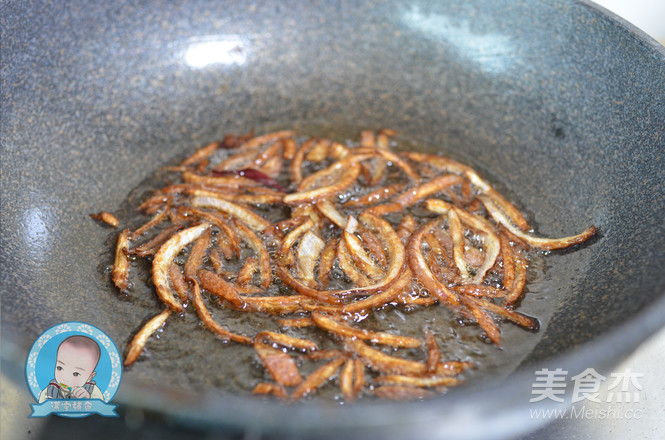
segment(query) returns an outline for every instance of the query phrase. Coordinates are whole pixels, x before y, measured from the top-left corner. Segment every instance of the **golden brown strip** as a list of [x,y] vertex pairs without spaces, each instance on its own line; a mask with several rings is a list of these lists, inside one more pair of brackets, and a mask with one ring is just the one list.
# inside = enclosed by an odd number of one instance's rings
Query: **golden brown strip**
[[147,341],[152,334],[162,327],[172,312],[168,308],[163,311],[152,318],[138,331],[128,346],[128,350],[124,362],[124,366],[128,367],[134,364],[143,350]]
[[129,260],[127,256],[127,251],[129,248],[129,229],[124,229],[119,235],[117,240],[114,263],[112,269],[112,280],[116,287],[125,293],[129,287]]
[[235,342],[247,344],[253,343],[252,339],[243,335],[239,335],[229,331],[220,325],[215,321],[203,302],[201,295],[199,286],[197,280],[191,280],[192,284],[192,302],[197,314],[204,325],[208,330],[226,340],[231,340]]
[[300,279],[308,284],[316,285],[314,278],[314,273],[317,262],[322,251],[325,246],[325,242],[317,235],[310,230],[308,230],[301,239],[298,249],[297,256],[297,266]]
[[423,399],[436,396],[433,392],[424,388],[408,386],[397,386],[385,385],[373,388],[372,392],[375,396],[386,399],[399,400],[410,400]]
[[376,281],[382,278],[384,275],[383,271],[367,253],[364,249],[360,240],[355,234],[358,224],[357,220],[351,215],[343,232],[343,238],[347,248],[353,260],[356,264],[372,281]]
[[408,239],[415,231],[419,227],[414,217],[407,213],[402,219],[399,225],[398,224],[397,234],[400,239],[403,243],[406,243]]
[[362,287],[370,285],[372,283],[363,271],[359,270],[354,263],[346,242],[344,239],[340,239],[338,243],[337,252],[337,259],[339,266],[354,285]]
[[277,319],[276,321],[281,327],[288,328],[299,328],[310,327],[315,325],[312,319],[308,317],[304,317],[302,318],[285,318]]
[[496,346],[500,347],[502,338],[500,331],[492,318],[482,309],[478,303],[473,300],[476,298],[465,296],[461,296],[460,298],[465,306],[466,306],[473,316],[476,321],[485,332],[487,336]]
[[202,287],[212,294],[213,294],[228,301],[236,307],[241,307],[244,305],[244,301],[235,289],[221,277],[213,272],[203,269],[197,271],[197,275]]
[[133,238],[139,237],[149,230],[153,228],[167,219],[169,213],[169,209],[163,209],[156,214],[146,223],[140,227],[129,235]]
[[242,144],[239,148],[242,150],[252,149],[260,146],[263,144],[272,143],[282,139],[289,138],[295,135],[295,132],[288,130],[280,130],[251,138]]
[[302,164],[304,160],[306,153],[317,143],[316,139],[309,139],[301,145],[296,152],[291,163],[289,167],[290,176],[293,183],[298,184],[302,181]]
[[204,146],[197,150],[187,158],[181,162],[180,166],[184,167],[196,164],[207,158],[215,151],[220,147],[220,142],[214,141]]
[[176,263],[172,263],[169,272],[169,277],[175,291],[183,304],[187,302],[189,298],[188,292],[189,288],[184,276],[179,267]]
[[585,242],[596,234],[599,230],[594,226],[590,227],[578,235],[554,239],[536,237],[530,234],[524,232],[514,225],[510,218],[505,214],[493,200],[485,196],[478,196],[491,216],[511,233],[531,246],[539,249],[548,250],[561,249]]
[[408,263],[411,270],[416,277],[430,294],[434,295],[445,302],[452,305],[460,305],[459,300],[455,294],[446,286],[436,279],[427,264],[422,252],[422,241],[425,234],[437,227],[441,224],[443,218],[437,218],[425,224],[416,230],[407,244],[406,250]]
[[382,187],[372,191],[362,196],[356,198],[356,197],[350,199],[344,203],[344,207],[362,207],[376,204],[391,198],[404,189],[405,185],[401,183],[397,183],[386,187]]
[[293,392],[291,396],[291,400],[295,401],[311,393],[326,383],[335,373],[345,361],[347,359],[342,356],[320,367],[308,376]]
[[208,228],[195,242],[191,249],[187,260],[184,266],[184,273],[186,278],[193,278],[196,276],[196,272],[201,268],[209,246],[211,242],[211,230]]
[[283,159],[287,160],[291,160],[293,159],[295,155],[297,150],[297,146],[296,141],[292,138],[287,138],[283,140],[284,145],[283,154]]
[[105,223],[113,227],[117,227],[120,223],[118,219],[112,214],[106,211],[102,211],[96,214],[89,214],[89,215],[92,219],[100,221]]
[[267,340],[273,343],[287,348],[296,350],[313,351],[317,350],[318,346],[312,341],[300,338],[292,337],[281,333],[277,333],[270,331],[261,331],[254,338],[255,342],[264,342]]
[[185,182],[216,187],[227,187],[236,189],[246,187],[252,187],[261,186],[261,183],[251,179],[239,175],[217,176],[199,175],[191,171],[184,171],[181,176]]
[[363,230],[360,234],[362,240],[367,248],[369,252],[376,260],[380,265],[386,266],[388,263],[383,246],[376,236],[372,232],[368,230]]
[[314,226],[314,221],[310,218],[306,218],[304,222],[287,234],[282,241],[277,258],[282,265],[289,266],[296,260],[291,249],[297,240],[301,238],[304,234]]
[[359,175],[360,171],[360,167],[358,163],[353,163],[347,167],[349,168],[343,168],[341,174],[333,185],[319,187],[286,195],[283,199],[283,203],[294,205],[315,202],[333,196],[347,188],[355,182]]
[[289,396],[286,390],[282,385],[274,383],[261,382],[256,385],[251,394],[258,395],[272,395],[280,399],[285,399]]
[[318,270],[318,281],[324,288],[327,287],[330,279],[331,272],[333,268],[336,257],[336,250],[338,241],[334,238],[330,238],[322,251],[320,256]]
[[507,288],[508,292],[505,297],[503,304],[504,307],[512,306],[517,303],[523,294],[526,283],[527,263],[523,258],[515,258],[514,263],[514,277],[511,281],[510,285]]
[[375,308],[379,308],[395,300],[412,282],[412,274],[410,270],[406,269],[396,282],[384,290],[369,296],[365,298],[346,305],[342,308],[344,313],[355,313],[363,311],[371,310]]
[[326,159],[328,155],[328,151],[331,144],[331,141],[327,139],[322,139],[317,141],[315,145],[314,145],[305,156],[305,160],[312,162],[318,162],[322,161]]
[[344,322],[333,319],[319,312],[313,312],[311,316],[314,322],[321,328],[327,331],[346,337],[356,338],[394,347],[417,348],[422,346],[422,341],[418,339],[405,336],[395,335],[384,332],[375,332],[354,327]]
[[389,375],[385,376],[378,376],[375,380],[377,383],[394,385],[409,386],[413,387],[426,388],[444,386],[454,386],[461,383],[460,379],[448,376],[435,376],[419,377],[400,375]]
[[353,382],[354,378],[354,369],[355,363],[353,359],[348,359],[344,364],[340,372],[339,377],[339,382],[340,388],[344,397],[346,401],[351,401],[355,400],[356,395],[354,392]]
[[243,286],[250,284],[252,280],[253,276],[259,269],[259,263],[257,259],[253,257],[248,257],[245,261],[238,273],[237,278],[237,283]]
[[257,214],[250,210],[234,203],[217,198],[207,197],[194,197],[191,201],[192,206],[200,208],[208,208],[215,209],[237,218],[255,231],[260,231],[270,226],[270,222],[269,222]]
[[[347,338],[344,342],[345,348],[360,357],[364,363],[374,370],[384,373],[391,374],[414,375],[422,375],[427,373],[427,365],[423,363],[388,355],[379,350],[372,348],[361,341],[357,339]],[[435,375],[448,375],[457,373],[446,363],[439,363],[436,368]]]
[[255,342],[254,347],[261,361],[266,369],[272,377],[274,381],[281,385],[292,387],[299,385],[302,381],[302,377],[295,361],[292,357],[280,350],[271,347],[261,342]]
[[144,257],[154,255],[167,240],[177,232],[183,229],[183,225],[174,224],[168,227],[156,235],[147,242],[128,251],[128,254]]
[[426,369],[428,374],[432,374],[436,371],[437,365],[441,362],[442,356],[436,339],[431,331],[427,330],[425,332],[426,341],[427,355]]

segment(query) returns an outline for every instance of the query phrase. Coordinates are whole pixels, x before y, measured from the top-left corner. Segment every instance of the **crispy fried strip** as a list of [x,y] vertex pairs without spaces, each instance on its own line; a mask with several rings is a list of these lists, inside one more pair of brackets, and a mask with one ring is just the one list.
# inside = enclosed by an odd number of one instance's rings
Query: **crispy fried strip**
[[306,300],[310,300],[310,298],[303,295],[291,295],[289,296],[269,296],[265,297],[257,296],[242,296],[244,303],[238,310],[246,312],[260,312],[272,315],[285,315],[297,313],[302,313],[306,311],[302,304]]
[[198,279],[200,280],[201,286],[209,292],[228,301],[236,307],[243,307],[245,303],[243,299],[235,289],[235,288],[228,283],[221,277],[213,272],[201,268],[197,273]]
[[395,335],[384,332],[375,332],[354,327],[345,322],[336,320],[318,312],[313,312],[311,316],[314,322],[321,328],[325,330],[339,335],[345,337],[352,337],[394,347],[417,348],[422,346],[422,341],[418,339],[405,336]]
[[242,150],[252,149],[258,147],[263,144],[272,143],[282,139],[289,138],[295,135],[295,132],[288,130],[281,130],[254,137],[248,140],[242,144],[239,148]]
[[246,208],[231,202],[226,201],[218,198],[206,197],[194,197],[191,201],[192,206],[199,208],[209,208],[218,210],[239,219],[255,231],[260,231],[270,226],[270,222],[260,216],[252,211]]
[[403,183],[399,183],[384,187],[379,188],[359,197],[350,199],[344,203],[344,207],[362,207],[372,205],[387,200],[391,198],[404,189],[405,185]]
[[480,177],[472,168],[451,159],[424,153],[410,152],[404,152],[402,155],[414,161],[427,164],[436,167],[441,170],[457,174],[463,175],[482,193],[487,195],[499,205],[510,217],[515,224],[521,229],[525,231],[529,229],[528,223],[522,214],[509,202]]
[[169,269],[169,277],[174,289],[178,295],[180,299],[183,304],[187,302],[189,298],[188,290],[189,288],[184,276],[179,267],[176,263],[172,263]]
[[332,185],[320,187],[313,189],[298,192],[286,195],[283,199],[283,203],[290,204],[298,204],[314,202],[332,196],[345,189],[355,182],[359,175],[360,171],[360,167],[358,163],[352,163],[346,168],[344,168],[338,180]]
[[129,260],[126,253],[129,248],[129,229],[125,229],[119,234],[117,242],[114,262],[112,270],[112,280],[116,287],[125,293],[129,287]]
[[388,263],[383,246],[376,236],[372,232],[368,230],[362,230],[360,234],[362,240],[367,248],[369,252],[376,260],[380,265],[386,266]]
[[281,385],[288,386],[297,386],[303,381],[302,377],[294,359],[286,353],[281,350],[271,347],[260,341],[255,341],[254,347],[261,361],[275,382]]
[[169,209],[163,209],[156,214],[146,223],[140,227],[130,234],[130,237],[133,239],[142,235],[149,230],[161,223],[167,218],[169,213]]
[[348,359],[344,364],[340,372],[339,377],[339,382],[342,393],[347,401],[355,400],[356,395],[354,392],[353,384],[355,363],[353,359]]
[[341,301],[332,294],[336,292],[329,292],[312,289],[303,284],[292,276],[288,271],[288,270],[278,265],[275,270],[277,275],[283,283],[301,294],[315,299],[328,304],[339,304]]
[[436,339],[431,331],[427,330],[425,331],[427,354],[429,355],[427,356],[426,369],[428,374],[431,374],[435,372],[438,364],[441,362],[442,356]]
[[407,213],[402,219],[399,225],[398,224],[397,234],[400,239],[403,243],[406,243],[407,239],[413,234],[418,227],[418,225],[414,217]]
[[119,220],[112,214],[106,211],[102,211],[96,214],[89,214],[90,217],[95,220],[101,221],[113,227],[117,227],[119,224]]
[[337,259],[339,266],[351,281],[357,286],[364,287],[370,285],[371,282],[367,276],[362,271],[358,269],[354,263],[347,244],[345,240],[340,239],[338,243],[337,252]]
[[494,200],[482,195],[478,197],[481,200],[491,216],[511,233],[531,246],[539,249],[548,250],[561,249],[582,243],[595,235],[599,231],[595,226],[591,226],[580,234],[574,236],[570,236],[557,239],[539,238],[524,232],[514,225],[510,218],[498,207]]
[[172,312],[168,308],[163,311],[152,318],[138,331],[128,346],[128,350],[124,362],[124,366],[128,367],[134,364],[134,363],[142,352],[145,345],[149,337],[163,325]]
[[312,138],[303,143],[298,149],[295,154],[290,164],[289,169],[291,180],[293,183],[298,184],[302,181],[302,164],[304,160],[306,153],[316,144],[317,140]]
[[313,321],[310,317],[304,317],[302,318],[285,318],[277,319],[276,321],[281,327],[288,328],[299,328],[310,327],[315,325]]
[[199,163],[203,160],[208,158],[212,153],[220,147],[220,142],[214,141],[197,150],[187,158],[181,162],[180,166],[184,167]]
[[507,285],[508,292],[503,303],[504,307],[512,306],[519,301],[523,293],[526,284],[527,262],[521,258],[516,258],[514,261],[514,277],[509,287]]
[[[357,355],[372,369],[386,374],[422,375],[427,374],[427,366],[425,363],[413,361],[388,355],[379,350],[373,348],[358,339],[346,338],[344,342],[345,349]],[[455,362],[444,362],[437,365],[435,375],[454,375],[458,373],[469,366],[465,363]]]
[[275,383],[261,382],[256,385],[251,394],[258,395],[272,395],[280,399],[285,399],[289,396],[284,386]]
[[261,287],[267,289],[270,285],[272,281],[272,270],[270,262],[270,256],[265,246],[255,233],[241,222],[235,220],[234,224],[238,232],[259,257],[259,268],[261,280]]
[[476,298],[462,295],[460,298],[465,306],[466,306],[473,316],[476,321],[485,332],[487,336],[496,346],[500,347],[501,343],[501,333],[493,319],[485,312],[475,300]]
[[224,263],[218,249],[216,248],[212,248],[209,253],[209,258],[212,265],[215,271],[219,276],[225,274],[224,267]]
[[184,273],[186,278],[194,278],[198,269],[202,266],[204,258],[211,243],[211,230],[208,228],[195,242],[191,249],[187,260],[184,266]]
[[263,342],[267,340],[273,343],[290,349],[308,351],[313,351],[318,350],[318,346],[312,341],[300,338],[292,337],[281,333],[277,333],[270,331],[262,331],[257,334],[254,339],[255,343],[258,341]]
[[243,265],[239,271],[237,277],[237,283],[243,286],[250,284],[252,280],[254,273],[259,270],[259,262],[255,257],[250,257],[245,260]]
[[278,257],[280,263],[286,266],[293,264],[294,260],[294,256],[291,249],[297,240],[299,239],[314,226],[314,221],[308,217],[301,224],[286,235],[282,241]]
[[[470,282],[478,284],[483,280],[486,274],[494,265],[501,250],[501,242],[499,237],[491,224],[484,219],[454,206],[441,200],[435,199],[430,199],[425,203],[428,210],[442,214],[446,211],[449,213],[453,211],[458,215],[459,219],[475,230],[483,234],[485,257],[483,262]],[[454,254],[457,248],[453,238],[454,246]],[[466,255],[462,258],[466,261]]]
[[448,230],[453,241],[453,255],[454,261],[463,279],[467,280],[471,278],[471,274],[469,270],[469,265],[465,257],[464,246],[465,248],[464,233],[461,222],[457,213],[454,209],[450,209],[447,213],[449,228]]
[[346,227],[343,232],[344,241],[349,252],[353,260],[356,264],[372,281],[376,281],[380,279],[384,276],[384,272],[372,259],[363,248],[361,240],[354,234],[358,226],[358,222],[353,216],[349,216]]
[[225,340],[231,340],[239,343],[250,344],[254,342],[251,338],[233,333],[224,328],[215,321],[203,302],[201,295],[199,286],[197,281],[193,279],[192,281],[192,302],[196,311],[198,316],[205,326],[207,328],[213,333],[221,337]]
[[364,387],[365,385],[365,366],[359,358],[355,358],[354,361],[355,366],[354,371],[355,369],[355,375],[353,389],[354,396],[358,396]]
[[431,195],[442,191],[463,181],[463,178],[457,175],[452,174],[448,174],[436,178],[405,192],[395,199],[395,203],[399,203],[403,207],[408,207]]
[[296,141],[292,138],[288,137],[290,138],[287,138],[283,139],[284,146],[283,153],[283,159],[286,160],[291,160],[293,159],[295,155],[297,150],[297,146]]
[[353,302],[344,306],[342,311],[345,313],[355,313],[376,308],[379,308],[395,300],[406,288],[412,281],[412,272],[407,268],[396,282],[386,289],[375,294],[371,295],[364,299]]
[[316,202],[316,207],[318,210],[320,212],[334,224],[341,229],[345,228],[347,222],[347,218],[338,211],[334,203],[329,199],[324,199]]
[[318,162],[322,161],[326,159],[328,155],[328,151],[331,144],[331,141],[327,139],[322,139],[317,141],[315,145],[309,151],[306,155],[305,159],[312,162]]
[[425,234],[439,226],[442,221],[441,217],[430,221],[416,230],[407,244],[406,249],[408,263],[411,270],[428,292],[449,304],[454,305],[460,305],[457,295],[448,289],[449,288],[435,278],[428,266],[422,252],[422,241]]
[[231,192],[197,187],[192,187],[184,190],[188,195],[206,197],[218,198],[227,201],[242,203],[261,204],[272,204],[281,202],[282,199],[286,193],[277,192],[266,194],[231,194]]
[[529,330],[535,331],[539,328],[539,324],[538,320],[515,311],[507,309],[490,301],[474,297],[469,297],[469,299],[477,304],[481,307],[487,310],[497,314],[506,319],[516,324]]
[[231,259],[234,253],[235,254],[240,257],[240,246],[239,239],[233,228],[230,227],[227,219],[217,212],[210,212],[195,208],[180,206],[177,210],[188,215],[193,215],[209,222],[216,226],[225,234],[227,241],[221,240],[218,236],[218,243],[226,259]]
[[434,392],[420,387],[404,386],[382,385],[384,386],[373,387],[372,392],[375,396],[386,399],[399,400],[410,400],[423,399],[435,396]]
[[347,157],[351,154],[351,150],[338,142],[333,142],[328,151],[328,156],[333,159],[337,160],[341,160]]
[[284,144],[282,140],[278,140],[267,148],[261,153],[256,156],[253,161],[254,167],[260,167],[270,160],[277,157],[281,158],[281,155]]
[[447,376],[436,376],[418,377],[402,375],[389,375],[385,376],[379,376],[375,379],[376,383],[395,385],[417,387],[422,388],[426,388],[444,386],[454,386],[462,383],[459,379]]
[[338,241],[334,238],[330,238],[322,251],[320,256],[318,268],[318,281],[324,288],[327,287],[330,279],[330,275],[333,268],[336,257],[336,250]]
[[167,239],[183,228],[183,225],[174,224],[168,227],[156,235],[147,242],[141,245],[131,249],[129,249],[127,253],[131,255],[135,255],[143,257],[153,255],[157,252]]
[[311,393],[323,385],[329,380],[346,360],[346,356],[342,356],[320,367],[308,376],[293,392],[291,396],[291,400],[294,401],[299,399]]
[[502,297],[506,295],[506,291],[488,285],[480,284],[461,284],[463,285],[458,285],[453,288],[456,292],[467,295],[485,297]]
[[182,176],[184,182],[219,187],[228,187],[236,189],[244,187],[254,187],[261,186],[260,182],[238,175],[231,175],[217,176],[199,175],[190,171],[183,171]]
[[375,150],[385,159],[390,162],[402,169],[404,172],[413,183],[417,185],[420,181],[420,177],[418,173],[405,161],[398,155],[388,150],[382,149]]
[[325,242],[317,235],[310,230],[308,230],[304,235],[299,244],[297,255],[297,265],[300,279],[308,283],[316,284],[314,277],[315,268],[320,255],[325,246]]

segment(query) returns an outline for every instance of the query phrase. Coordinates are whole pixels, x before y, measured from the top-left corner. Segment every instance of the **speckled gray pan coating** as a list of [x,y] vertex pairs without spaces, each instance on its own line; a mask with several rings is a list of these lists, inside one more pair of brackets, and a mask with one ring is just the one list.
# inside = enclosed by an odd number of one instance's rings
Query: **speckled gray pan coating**
[[[559,299],[540,341],[526,361],[540,362],[560,354],[550,365],[582,365],[580,359],[610,366],[665,320],[662,298],[665,284],[665,50],[644,35],[581,1],[474,1],[425,2],[184,2],[2,2],[2,178],[0,262],[3,350],[12,345],[17,361],[43,329],[61,321],[77,320],[95,323],[121,345],[145,314],[118,300],[101,268],[109,248],[110,231],[89,219],[87,213],[120,209],[129,193],[163,164],[227,132],[313,124],[345,129],[392,127],[401,134],[472,164],[523,207],[541,235],[571,235],[595,223],[602,236],[580,250],[550,256],[547,281],[540,288]],[[261,406],[256,420],[247,410],[255,405],[241,399],[206,404],[125,387],[120,399],[182,415],[186,419],[239,427],[251,420],[258,426],[308,432],[312,429],[387,427],[395,434],[425,420],[429,427],[457,426],[452,404],[468,409],[472,421],[509,406],[505,385],[492,385],[491,391],[462,392],[415,410],[411,405],[359,406],[352,412],[340,407],[285,408],[269,404]],[[208,65],[194,51],[204,43],[220,45],[223,57]],[[532,370],[519,382],[527,387],[532,381]]]

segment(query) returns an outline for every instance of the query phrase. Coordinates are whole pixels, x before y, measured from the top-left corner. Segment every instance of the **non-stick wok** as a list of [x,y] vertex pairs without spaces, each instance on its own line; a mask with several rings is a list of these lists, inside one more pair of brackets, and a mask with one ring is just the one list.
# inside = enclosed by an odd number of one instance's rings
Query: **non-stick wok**
[[[542,330],[523,339],[530,349],[517,355],[514,369],[479,378],[439,399],[416,403],[360,402],[351,406],[315,400],[288,406],[226,393],[223,385],[233,374],[216,368],[217,360],[231,352],[207,333],[163,335],[171,349],[158,353],[125,372],[116,401],[126,408],[144,408],[182,425],[220,432],[309,436],[376,438],[502,437],[528,431],[544,421],[530,418],[527,410],[555,405],[552,399],[529,403],[535,371],[545,367],[566,369],[572,375],[591,367],[604,374],[665,322],[665,49],[642,33],[586,1],[344,2],[136,2],[2,2],[2,147],[1,254],[3,371],[20,381],[27,350],[43,330],[62,321],[86,321],[101,328],[123,349],[135,328],[159,308],[154,296],[131,301],[115,292],[105,271],[116,233],[87,217],[103,209],[123,213],[145,193],[154,172],[224,133],[290,127],[354,137],[363,128],[390,127],[417,144],[470,164],[523,209],[541,236],[574,235],[594,223],[600,236],[571,252],[552,252],[526,298],[545,298],[547,309],[538,311]],[[525,313],[539,308],[537,299],[523,303]]]

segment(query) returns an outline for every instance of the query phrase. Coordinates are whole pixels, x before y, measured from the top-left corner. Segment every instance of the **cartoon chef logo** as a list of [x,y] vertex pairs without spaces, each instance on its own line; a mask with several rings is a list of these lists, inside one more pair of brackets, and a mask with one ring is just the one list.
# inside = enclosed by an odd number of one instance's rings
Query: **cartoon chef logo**
[[52,413],[66,417],[83,417],[93,414],[112,417],[119,416],[115,411],[117,405],[109,403],[116,393],[119,386],[122,370],[119,351],[111,339],[99,329],[89,324],[81,322],[67,322],[49,328],[37,339],[30,350],[26,364],[26,376],[29,388],[38,403],[31,405],[33,409],[31,417],[44,417]]

